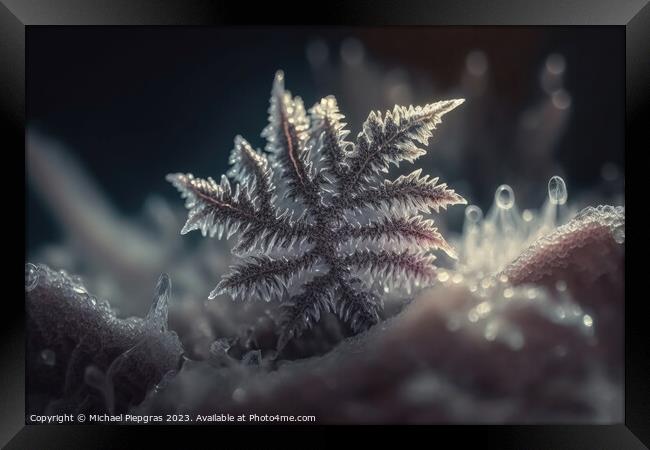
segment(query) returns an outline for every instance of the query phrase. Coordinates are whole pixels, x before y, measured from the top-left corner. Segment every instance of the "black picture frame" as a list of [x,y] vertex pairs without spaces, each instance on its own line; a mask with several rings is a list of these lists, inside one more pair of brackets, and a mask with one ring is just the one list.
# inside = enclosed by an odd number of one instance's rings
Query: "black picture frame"
[[[634,169],[627,159],[638,148],[637,153],[648,148],[647,124],[642,121],[650,93],[650,6],[646,0],[521,1],[512,0],[472,1],[437,3],[422,0],[406,2],[390,1],[330,1],[325,10],[305,9],[275,2],[261,3],[194,1],[112,0],[0,0],[0,110],[2,129],[0,143],[6,155],[24,155],[25,107],[25,41],[31,26],[58,25],[160,25],[209,26],[272,23],[280,25],[306,24],[323,25],[465,25],[611,25],[624,27],[626,38],[626,133],[625,163],[626,172]],[[453,440],[455,448],[467,441],[493,444],[499,448],[614,448],[637,449],[650,444],[650,373],[647,324],[642,309],[643,298],[632,298],[629,279],[626,272],[625,334],[625,422],[619,425],[587,426],[484,426],[426,427],[425,432],[435,434],[437,439]],[[152,427],[125,427],[84,425],[25,425],[24,309],[17,294],[7,297],[0,344],[0,443],[8,448],[90,448],[126,445],[125,433],[132,434]],[[627,258],[635,252],[636,234],[628,216],[626,237]],[[7,284],[20,289],[18,273],[7,273]],[[12,256],[8,264],[17,272],[20,267]],[[288,14],[288,10],[303,11],[302,16]],[[633,191],[627,184],[626,197]],[[637,209],[633,203],[627,214]],[[22,172],[15,170],[12,175],[21,176]],[[156,431],[159,437],[169,435]]]

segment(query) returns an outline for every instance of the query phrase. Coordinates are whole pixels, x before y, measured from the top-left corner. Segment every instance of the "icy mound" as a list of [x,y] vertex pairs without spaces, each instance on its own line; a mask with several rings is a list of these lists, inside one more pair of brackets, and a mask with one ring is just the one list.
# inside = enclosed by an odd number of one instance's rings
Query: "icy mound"
[[178,369],[183,350],[176,334],[167,330],[167,311],[171,288],[171,282],[166,274],[161,275],[155,291],[153,305],[145,318],[118,319],[106,300],[100,300],[88,293],[80,280],[69,276],[64,272],[57,272],[44,265],[35,265],[28,263],[26,267],[26,305],[28,336],[27,352],[29,396],[28,411],[66,412],[83,410],[118,412],[142,401],[147,391],[171,371]]
[[[618,244],[623,244],[625,237],[625,209],[621,206],[602,206],[585,208],[571,221],[536,241],[504,270],[504,274],[515,284],[525,282],[537,282],[559,270],[570,269],[573,275],[583,278],[587,282],[592,281],[620,262],[616,257],[622,250]],[[594,259],[598,260],[600,264],[591,264]]]
[[[534,273],[543,262],[548,277],[541,284],[514,284],[505,276],[470,277],[459,272],[442,272],[437,285],[418,296],[403,312],[342,343],[326,355],[299,361],[280,361],[272,371],[265,362],[249,367],[240,364],[186,363],[175,379],[138,408],[145,413],[177,412],[180,403],[184,412],[210,414],[216,410],[236,414],[314,414],[320,423],[537,423],[541,422],[604,423],[620,422],[623,417],[622,374],[623,252],[615,237],[623,221],[623,208],[601,207],[587,210],[548,236],[549,241],[561,240],[562,245],[541,246],[535,243],[516,264],[520,273]],[[591,276],[592,283],[572,282],[572,268],[582,265]],[[220,361],[227,360],[227,345],[218,345]],[[611,263],[604,264],[598,256],[606,246]],[[584,255],[593,255],[585,262]]]

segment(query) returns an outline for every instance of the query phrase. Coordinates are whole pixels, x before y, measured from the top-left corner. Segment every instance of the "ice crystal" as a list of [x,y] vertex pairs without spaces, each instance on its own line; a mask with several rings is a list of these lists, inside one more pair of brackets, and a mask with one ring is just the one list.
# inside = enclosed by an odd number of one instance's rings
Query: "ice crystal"
[[427,152],[420,146],[426,146],[442,116],[463,103],[462,99],[441,101],[421,107],[396,106],[385,113],[371,112],[354,142],[347,141],[348,131],[334,97],[326,97],[306,111],[302,100],[284,89],[284,74],[278,71],[273,85],[269,111],[269,123],[261,133],[267,143],[264,152],[256,150],[242,136],[237,136],[230,160],[232,168],[219,180],[195,178],[192,174],[170,174],[167,178],[182,194],[189,212],[182,234],[198,229],[205,236],[238,236],[234,252],[245,259],[227,274],[210,294],[210,299],[227,292],[235,298],[259,298],[281,301],[283,316],[278,347],[282,347],[320,319],[322,312],[333,311],[357,333],[378,322],[382,303],[376,287],[381,284],[381,291],[399,288],[410,289],[431,283],[435,277],[432,250],[440,249],[454,257],[454,251],[424,214],[467,202],[445,184],[421,175],[421,169],[391,181],[383,177],[391,165],[399,166],[402,161],[413,162]]
[[[523,265],[531,275],[541,278],[546,269],[562,262],[566,257],[570,249],[584,247],[586,242],[600,242],[603,255],[612,241],[622,245],[625,239],[625,206],[608,206],[588,207],[579,212],[567,204],[568,193],[565,181],[559,176],[555,175],[548,180],[547,200],[538,211],[527,209],[520,213],[513,189],[507,185],[501,185],[496,189],[494,203],[485,216],[477,205],[469,205],[466,209],[462,236],[457,244],[459,255],[457,268],[459,273],[466,278],[480,279],[486,276],[495,276],[503,271],[504,276],[512,278],[521,262],[534,257],[537,263]],[[594,268],[591,264],[584,264],[585,271],[604,266],[603,262]],[[515,278],[529,278],[522,275]]]

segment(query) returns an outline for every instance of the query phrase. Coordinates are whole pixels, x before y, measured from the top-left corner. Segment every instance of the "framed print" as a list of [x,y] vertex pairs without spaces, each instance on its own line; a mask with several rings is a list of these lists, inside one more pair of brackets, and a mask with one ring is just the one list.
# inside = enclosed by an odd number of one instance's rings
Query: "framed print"
[[[11,297],[3,341],[2,442],[7,448],[100,447],[155,428],[214,433],[214,428],[264,426],[265,430],[338,425],[420,425],[416,430],[459,441],[488,439],[500,448],[643,448],[649,442],[646,331],[641,298],[632,294],[625,266],[631,248],[627,205],[629,158],[647,146],[641,116],[647,104],[649,7],[643,1],[529,5],[519,2],[448,4],[377,2],[350,3],[316,18],[271,15],[268,7],[218,2],[1,2],[3,148],[7,154],[24,155],[24,174],[24,200],[7,190],[24,207],[24,304]],[[9,206],[6,221],[16,222]]]

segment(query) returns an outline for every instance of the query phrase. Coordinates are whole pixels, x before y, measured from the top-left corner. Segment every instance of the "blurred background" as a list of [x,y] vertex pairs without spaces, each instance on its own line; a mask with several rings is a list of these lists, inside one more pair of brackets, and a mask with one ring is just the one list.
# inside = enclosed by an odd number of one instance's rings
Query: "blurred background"
[[[446,116],[429,146],[430,152],[416,163],[425,172],[439,177],[484,210],[492,203],[495,188],[502,183],[511,184],[522,207],[538,207],[544,199],[548,177],[558,174],[566,179],[570,201],[623,203],[624,87],[624,33],[617,27],[494,27],[296,28],[127,28],[99,27],[86,29],[37,27],[28,32],[28,117],[31,130],[60,142],[121,215],[138,215],[152,194],[178,204],[177,192],[163,179],[168,172],[190,172],[203,177],[224,174],[235,134],[241,134],[257,147],[265,145],[259,135],[266,122],[269,95],[274,72],[280,68],[286,72],[287,88],[303,98],[308,108],[324,95],[335,94],[354,138],[370,110],[385,110],[396,104],[422,104],[448,98],[467,98],[465,105]],[[32,257],[43,245],[61,240],[63,230],[32,181],[27,197],[27,254]],[[443,220],[450,229],[461,230],[463,208],[452,208]],[[407,165],[391,173],[391,178],[417,167]]]

